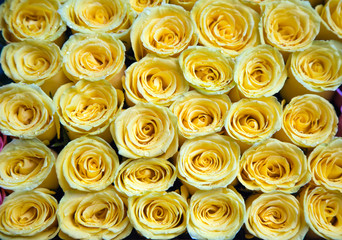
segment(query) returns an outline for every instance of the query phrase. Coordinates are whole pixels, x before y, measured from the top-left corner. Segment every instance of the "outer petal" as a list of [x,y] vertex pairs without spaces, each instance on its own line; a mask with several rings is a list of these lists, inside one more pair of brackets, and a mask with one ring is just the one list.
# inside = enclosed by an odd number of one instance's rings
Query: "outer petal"
[[170,4],[173,4],[181,6],[186,10],[189,11],[191,11],[192,7],[193,7],[197,0],[170,0]]
[[142,12],[146,7],[152,7],[159,6],[164,3],[168,3],[170,1],[168,0],[152,0],[148,1],[134,0],[129,0],[131,6],[133,10],[137,12],[138,14]]

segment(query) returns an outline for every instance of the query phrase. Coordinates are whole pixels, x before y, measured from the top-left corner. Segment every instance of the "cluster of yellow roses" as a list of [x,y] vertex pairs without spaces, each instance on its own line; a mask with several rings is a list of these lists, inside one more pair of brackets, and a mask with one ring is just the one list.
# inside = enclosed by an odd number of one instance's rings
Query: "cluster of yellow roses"
[[[338,118],[330,101],[334,92],[342,83],[342,0],[329,0],[321,3],[293,0],[256,1],[248,0],[159,0],[149,1],[129,0],[6,0],[0,7],[0,25],[4,39],[9,43],[1,51],[1,66],[5,74],[15,82],[0,87],[0,132],[13,138],[0,152],[0,186],[10,193],[0,207],[0,239],[52,239],[58,234],[61,239],[123,239],[130,235],[133,228],[144,237],[154,239],[170,239],[187,232],[194,239],[233,239],[244,225],[246,236],[267,239],[302,239],[306,236],[333,239],[342,239],[342,138],[336,137]],[[66,131],[69,141],[59,153],[51,149],[51,143],[61,137],[61,127]],[[64,194],[58,202],[52,194],[59,186]],[[131,48],[135,61],[128,65],[127,54]],[[177,182],[182,184],[176,191],[169,191]],[[66,39],[67,25],[72,34]],[[238,189],[248,193],[240,193],[233,187],[240,184]]]

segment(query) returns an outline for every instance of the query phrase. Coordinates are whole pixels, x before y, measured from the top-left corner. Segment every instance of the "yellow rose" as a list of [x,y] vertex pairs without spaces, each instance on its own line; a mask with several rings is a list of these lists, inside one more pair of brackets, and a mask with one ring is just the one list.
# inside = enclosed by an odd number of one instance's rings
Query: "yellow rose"
[[16,82],[20,82],[29,84],[33,83],[41,87],[44,92],[49,95],[53,95],[58,87],[70,81],[63,75],[62,67],[62,58],[59,47],[55,44],[39,40],[26,40],[21,42],[11,43],[4,47],[1,53],[1,65],[4,72],[7,76]]
[[61,7],[58,12],[59,12],[62,18],[71,29],[75,33],[79,32],[80,33],[92,34],[97,33],[105,33],[110,34],[123,41],[128,44],[129,42],[129,36],[132,24],[136,16],[128,1],[124,0],[67,0]]
[[228,113],[228,109],[230,108],[231,104],[230,100],[228,96],[223,94],[221,95],[204,95],[199,93],[195,91],[190,91],[178,99],[170,106],[170,110],[177,116],[178,120],[178,128],[180,133],[182,137],[189,139],[199,136],[207,135],[213,133],[221,131],[224,124],[224,120]]
[[81,80],[74,85],[73,83],[69,83],[62,86],[57,90],[53,99],[60,121],[65,128],[70,139],[74,139],[81,136],[90,135],[99,136],[109,142],[111,141],[111,136],[109,130],[109,125],[114,119],[116,113],[122,108],[123,102],[123,93],[115,88],[106,81],[89,81]]
[[197,47],[190,47],[181,53],[179,60],[180,66],[186,79],[190,84],[194,88],[201,93],[210,95],[215,94],[221,94],[229,92],[235,85],[233,78],[234,65],[234,61],[230,57],[222,55],[222,51],[215,49],[207,47],[195,46]]
[[214,188],[225,187],[232,183],[236,178],[238,171],[238,164],[240,157],[240,149],[238,144],[230,138],[226,136],[215,134],[212,135],[204,136],[185,141],[181,147],[177,156],[176,162],[176,166],[178,173],[178,178],[184,183],[189,186],[189,191],[193,192],[194,189],[209,190]]
[[342,180],[341,176],[342,172],[342,138],[340,137],[334,139],[328,143],[324,143],[317,146],[310,154],[308,158],[308,162],[310,171],[312,175],[313,182],[317,185],[322,185],[328,189],[333,190],[338,190],[342,193]]
[[58,189],[58,183],[54,166],[56,159],[55,153],[52,152],[44,143],[37,139],[31,139],[27,140],[21,139],[14,139],[4,147],[0,154],[0,184],[2,188],[16,191],[31,190],[37,187],[41,187],[45,188],[54,189]]
[[269,97],[279,92],[282,88],[287,78],[287,74],[283,57],[277,49],[269,45],[261,45],[245,50],[240,56],[236,58],[236,63],[234,73],[234,80],[239,91],[244,97],[251,98]]
[[167,159],[173,156],[177,152],[178,146],[178,139],[176,118],[168,108],[148,103],[140,103],[132,107],[131,107],[117,114],[115,121],[111,124],[110,128],[112,136],[119,151],[119,154],[125,157],[134,159],[139,158],[150,158],[157,157]]
[[277,99],[273,96],[269,97],[264,97],[256,99],[248,99],[244,98],[237,102],[232,104],[227,117],[225,120],[225,128],[230,136],[236,140],[249,145],[259,142],[266,139],[270,137],[277,131],[281,129],[282,112],[282,108],[280,104]]
[[246,211],[244,199],[233,187],[229,188],[221,188],[205,191],[200,190],[195,192],[190,199],[189,208],[187,216],[187,228],[188,232],[193,239],[227,239],[225,240],[233,239],[245,221]]
[[199,41],[202,45],[221,49],[228,55],[232,57],[236,57],[244,50],[251,47],[257,46],[260,42],[258,31],[259,14],[256,11],[237,0],[218,0],[216,1],[198,0],[191,10],[191,17],[195,23],[199,37]]
[[321,17],[322,21],[321,22],[321,28],[320,32],[318,36],[318,39],[333,39],[341,41],[342,39],[342,18],[341,13],[342,9],[342,5],[341,1],[337,0],[326,0],[324,6],[322,5],[316,6],[316,10]]
[[64,239],[107,239],[123,239],[131,233],[132,227],[126,213],[127,209],[123,202],[115,191],[113,186],[111,186],[101,191],[90,193],[84,193],[76,191],[66,191],[65,194],[60,201],[57,213],[58,220],[61,231],[59,235]]
[[259,29],[262,43],[269,44],[277,48],[281,51],[288,52],[303,50],[309,47],[319,32],[320,28],[320,17],[312,7],[308,1],[290,0],[286,0],[282,1],[270,1],[263,4],[261,6],[263,13],[259,25]]
[[125,47],[121,41],[110,35],[106,34],[74,34],[67,40],[63,46],[61,53],[63,56],[63,68],[64,72],[69,79],[75,82],[83,79],[84,80],[93,81],[106,80],[118,89],[122,89],[121,79],[124,73],[125,67]]
[[342,193],[337,191],[328,190],[321,186],[315,186],[309,185],[301,191],[300,195],[300,199],[304,213],[306,221],[312,231],[319,236],[325,239],[329,239],[329,240],[342,238],[342,220]]
[[60,6],[59,1],[55,0],[7,0],[0,6],[0,28],[2,31],[3,36],[7,42],[16,42],[28,39],[54,41],[61,46],[64,41],[64,37],[62,34],[66,31],[66,26],[57,11]]
[[310,181],[311,177],[308,167],[306,156],[300,148],[293,144],[284,142],[274,139],[268,139],[260,143],[254,145],[244,152],[239,163],[240,169],[238,175],[237,175],[240,182],[249,190],[267,192],[279,191],[287,193],[295,193],[305,184]]
[[148,8],[143,11],[133,23],[131,33],[131,44],[136,60],[139,60],[148,53],[153,53],[162,57],[168,57],[166,56],[176,57],[189,46],[196,45],[198,41],[198,38],[195,32],[195,26],[190,18],[190,14],[180,6],[169,4],[162,4],[161,6],[157,6],[152,8]]
[[137,12],[138,14],[142,12],[146,7],[152,7],[159,6],[164,3],[168,3],[170,1],[168,0],[134,0],[129,0],[131,6],[133,10]]
[[133,196],[128,198],[128,216],[135,229],[146,238],[155,239],[171,239],[185,232],[187,224],[186,223],[186,218],[188,205],[185,199],[180,195],[175,192],[149,192],[141,196]]
[[142,158],[138,159],[129,159],[121,163],[115,175],[115,179],[114,183],[117,190],[126,196],[141,195],[148,191],[165,191],[172,186],[176,179],[177,175],[175,166],[172,163],[165,159],[155,158]]
[[260,195],[253,195],[246,200],[247,214],[247,218],[245,224],[249,233],[256,237],[267,240],[277,239],[278,240],[299,239],[303,239],[308,230],[308,227],[305,222],[302,209],[301,209],[299,201],[292,195],[288,194],[274,192],[276,193],[264,193]]
[[56,214],[58,203],[56,199],[52,196],[53,192],[42,188],[28,191],[21,191],[15,192],[6,197],[0,208],[0,239],[15,239],[17,240],[22,239],[32,240],[43,239],[53,239],[57,234],[59,230]]
[[289,77],[280,93],[288,102],[293,97],[304,94],[310,93],[317,94],[329,100],[331,99],[335,91],[342,83],[342,44],[336,41],[321,41],[315,40],[310,47],[302,51],[292,53],[287,61],[287,68]]
[[129,105],[131,106],[140,102],[150,102],[159,105],[169,106],[176,99],[183,94],[188,91],[189,87],[183,75],[182,69],[180,67],[176,58],[163,58],[157,57],[151,54],[149,54],[140,60],[130,65],[130,66],[125,72],[125,76],[122,82],[123,87],[125,90],[125,95]]
[[336,133],[338,120],[336,113],[332,104],[320,96],[312,94],[307,94],[295,97],[285,107],[283,113],[282,126],[282,130],[274,136],[280,140],[287,141],[291,141],[298,146],[310,148],[314,147],[321,143],[330,141]]
[[54,138],[59,128],[58,116],[57,116],[55,108],[51,99],[36,85],[28,85],[20,83],[12,83],[0,87],[0,129],[3,134],[17,137],[27,139],[35,138],[36,137],[43,141],[48,142]]
[[72,189],[83,191],[97,191],[102,190],[114,182],[115,173],[119,166],[119,160],[116,153],[106,141],[98,137],[90,136],[84,136],[69,142],[62,150],[59,154],[56,161],[56,171],[60,186],[65,191]]
[[186,10],[189,11],[191,11],[192,7],[193,7],[197,0],[169,0],[171,5],[172,4],[173,4],[181,6]]

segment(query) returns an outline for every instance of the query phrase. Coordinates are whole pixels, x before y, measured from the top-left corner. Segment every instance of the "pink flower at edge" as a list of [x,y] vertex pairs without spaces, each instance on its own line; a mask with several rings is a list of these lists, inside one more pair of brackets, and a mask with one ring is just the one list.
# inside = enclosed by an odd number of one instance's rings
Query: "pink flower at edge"
[[[6,144],[7,142],[7,136],[2,134],[0,131],[0,153],[1,151]],[[1,205],[3,201],[6,196],[5,190],[1,188],[0,189],[0,205]]]
[[339,122],[338,127],[338,131],[336,135],[337,136],[342,137],[342,86],[340,86],[336,91],[334,97],[334,103],[336,107],[340,110]]
[[7,142],[7,136],[2,134],[0,131],[0,152],[6,144]]
[[6,196],[6,193],[4,189],[0,188],[0,206],[2,204]]

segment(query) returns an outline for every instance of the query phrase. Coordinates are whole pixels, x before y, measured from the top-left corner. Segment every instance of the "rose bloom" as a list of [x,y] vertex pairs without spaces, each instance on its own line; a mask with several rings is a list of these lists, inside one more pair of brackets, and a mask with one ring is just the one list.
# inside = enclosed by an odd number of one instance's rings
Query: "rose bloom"
[[258,32],[258,25],[260,17],[258,13],[254,10],[241,2],[237,0],[217,0],[215,1],[197,0],[191,11],[191,17],[196,25],[196,30],[199,36],[199,43],[207,47],[220,48],[227,55],[234,57],[238,56],[243,50],[256,46],[260,43],[260,38]]
[[342,193],[342,180],[341,176],[342,172],[341,166],[342,162],[342,137],[338,137],[327,143],[323,143],[315,147],[308,157],[309,168],[312,175],[313,182],[317,185],[322,185],[328,189],[333,190],[338,190]]
[[124,110],[118,113],[110,127],[110,130],[113,138],[118,149],[119,154],[125,157],[135,159],[144,157],[149,158],[158,157],[167,159],[173,156],[177,152],[178,146],[178,141],[177,120],[175,116],[168,108],[152,104],[153,103],[140,103],[132,107]]
[[267,240],[277,239],[281,240],[294,239],[303,239],[309,229],[304,219],[303,211],[298,200],[293,195],[277,192],[272,193],[265,193],[258,195],[253,195],[247,199],[246,203],[247,211],[246,228],[250,234],[259,238]]
[[152,191],[140,196],[133,196],[128,198],[128,216],[134,228],[142,235],[147,238],[154,239],[171,239],[176,237],[186,231],[186,217],[188,208],[188,204],[185,198],[175,192],[160,192]]
[[124,203],[116,192],[112,185],[104,190],[86,193],[77,191],[66,191],[59,203],[57,214],[59,225],[61,230],[59,236],[63,239],[123,239],[129,235],[133,229],[127,216],[127,208]]
[[335,111],[331,103],[330,103],[325,99],[317,95],[311,94],[307,94],[295,97],[285,106],[283,113],[282,126],[282,130],[275,134],[275,138],[285,141],[290,141],[299,146],[312,148],[321,143],[328,142],[333,138],[337,131],[337,125],[338,119]]
[[239,180],[248,190],[267,192],[279,191],[287,193],[294,193],[296,192],[311,179],[306,156],[300,148],[291,143],[282,142],[278,140],[270,138],[260,143],[255,144],[244,152],[239,162],[240,164],[240,169],[238,175]]
[[18,191],[8,195],[0,207],[0,239],[26,239],[30,240],[43,239],[53,239],[57,234],[59,230],[56,213],[57,211],[58,203],[56,199],[52,196],[53,192],[43,188],[40,188],[28,191]]
[[195,32],[195,26],[193,22],[190,18],[190,13],[179,6],[171,4],[164,4],[151,8],[146,8],[138,17],[134,22],[132,26],[131,37],[131,43],[134,54],[136,60],[139,60],[148,53],[153,53],[161,57],[168,57],[166,56],[176,57],[189,46],[197,45],[198,38]]
[[316,11],[313,9],[308,1],[290,0],[284,1],[269,1],[261,5],[262,10],[262,14],[259,26],[259,29],[262,43],[265,43],[273,46],[284,52],[292,52],[308,48],[319,32],[320,28],[320,18]]
[[58,45],[62,45],[64,41],[63,33],[66,31],[66,26],[61,17],[57,11],[59,9],[60,5],[59,1],[55,0],[7,0],[0,6],[0,28],[2,31],[3,36],[7,42],[16,42],[28,39],[52,41],[56,42]]
[[53,43],[40,40],[25,40],[20,42],[10,43],[4,47],[1,53],[1,65],[3,70],[7,77],[11,78],[13,81],[30,84],[35,84],[41,87],[44,92],[50,96],[53,96],[58,87],[70,81],[65,76],[62,69],[62,56],[59,47]]
[[81,191],[98,191],[104,189],[114,182],[115,173],[119,165],[119,159],[116,153],[106,141],[96,136],[85,136],[78,138],[71,141],[65,146],[59,154],[56,161],[56,170],[59,184],[63,191],[73,189]]
[[36,138],[34,139],[14,139],[4,147],[0,154],[0,183],[1,187],[14,191],[18,191],[31,190],[38,187],[52,189],[58,189],[58,183],[55,170],[56,153],[49,148],[42,142]]
[[12,83],[0,87],[0,131],[4,134],[21,138],[30,139],[37,137],[38,138],[46,143],[53,139],[56,135],[59,136],[59,124],[56,110],[50,97],[43,92],[38,86],[33,84]]
[[132,24],[137,15],[130,6],[129,1],[123,0],[67,0],[60,8],[58,11],[62,18],[74,33],[84,33],[86,34],[103,33],[109,34],[125,42],[128,48],[129,45],[129,36]]
[[331,100],[335,90],[342,84],[342,43],[335,41],[323,41],[315,40],[310,47],[302,51],[295,52],[290,55],[287,61],[286,66],[288,70],[288,78],[283,88],[280,92],[282,97],[288,101],[292,98],[296,96],[310,93],[319,95],[325,98],[329,101]]

